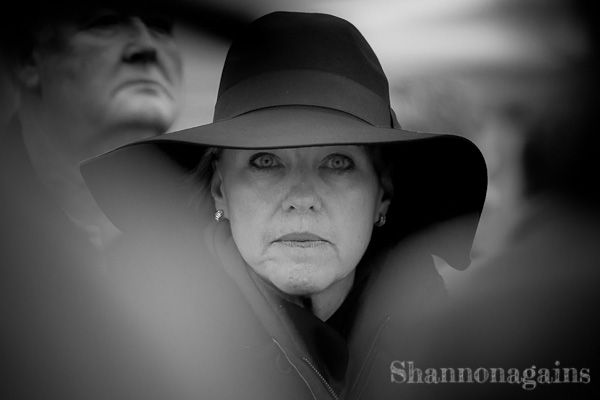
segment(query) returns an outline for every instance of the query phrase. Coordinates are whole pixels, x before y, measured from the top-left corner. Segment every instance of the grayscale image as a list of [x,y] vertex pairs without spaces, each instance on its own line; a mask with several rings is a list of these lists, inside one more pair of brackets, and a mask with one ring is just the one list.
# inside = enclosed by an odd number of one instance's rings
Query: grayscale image
[[5,5],[0,24],[0,398],[81,400],[312,399],[598,399],[600,247],[600,200],[597,189],[599,149],[597,91],[599,5],[591,0],[253,0],[56,0],[25,0]]

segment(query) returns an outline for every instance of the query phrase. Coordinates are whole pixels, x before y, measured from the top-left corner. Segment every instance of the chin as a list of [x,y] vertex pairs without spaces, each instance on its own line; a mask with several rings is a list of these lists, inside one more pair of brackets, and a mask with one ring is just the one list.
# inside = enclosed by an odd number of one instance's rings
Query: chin
[[302,276],[297,276],[297,274],[290,274],[292,275],[280,276],[272,280],[272,282],[278,289],[287,294],[297,296],[303,296],[315,294],[321,292],[331,285],[329,281],[320,277],[308,276],[310,277]]
[[160,133],[165,133],[173,123],[176,116],[176,106],[172,101],[168,101],[164,99],[146,96],[136,96],[136,98],[118,105],[114,110],[115,120],[123,122],[133,126],[138,126],[144,128],[151,129]]

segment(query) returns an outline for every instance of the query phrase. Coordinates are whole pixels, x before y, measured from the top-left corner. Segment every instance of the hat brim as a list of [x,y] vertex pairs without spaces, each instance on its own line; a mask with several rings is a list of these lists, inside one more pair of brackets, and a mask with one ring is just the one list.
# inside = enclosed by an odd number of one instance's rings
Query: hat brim
[[[487,178],[485,163],[480,152],[472,142],[460,136],[417,132],[400,129],[375,127],[349,114],[324,108],[291,106],[263,109],[226,120],[163,135],[129,144],[82,163],[81,169],[84,179],[102,210],[121,231],[145,230],[159,225],[180,223],[190,192],[183,179],[197,164],[205,149],[210,147],[246,149],[260,149],[339,145],[371,145],[382,144],[392,153],[394,197],[385,227],[376,229],[379,239],[393,244],[409,233],[438,225],[446,221],[460,221],[460,233],[447,233],[437,238],[432,250],[456,268],[463,269],[470,264],[470,250],[485,197]],[[214,213],[214,203],[206,216]]]
[[267,108],[241,115],[235,118],[187,129],[146,140],[145,142],[173,141],[199,144],[213,147],[246,149],[265,148],[279,148],[336,145],[389,143],[391,142],[419,140],[441,136],[440,135],[397,129],[375,127],[349,114],[343,112],[321,107],[300,106],[282,107]]

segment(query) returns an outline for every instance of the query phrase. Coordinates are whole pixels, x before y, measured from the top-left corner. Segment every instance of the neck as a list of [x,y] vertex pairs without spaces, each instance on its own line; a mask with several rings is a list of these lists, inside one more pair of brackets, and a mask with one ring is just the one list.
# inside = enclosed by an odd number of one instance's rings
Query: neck
[[301,301],[305,307],[310,306],[309,310],[316,316],[323,321],[328,320],[339,308],[345,300],[353,285],[355,272],[353,270],[349,275],[329,287],[321,292],[302,297]]
[[257,275],[256,276],[271,288],[288,301],[306,309],[311,312],[317,317],[323,321],[328,320],[339,308],[345,300],[353,285],[355,273],[353,270],[349,275],[320,292],[307,295],[294,295],[285,293],[271,283]]

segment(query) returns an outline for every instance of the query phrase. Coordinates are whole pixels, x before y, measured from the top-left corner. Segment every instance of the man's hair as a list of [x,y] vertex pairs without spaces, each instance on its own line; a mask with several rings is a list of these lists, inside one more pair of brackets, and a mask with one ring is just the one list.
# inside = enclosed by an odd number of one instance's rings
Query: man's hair
[[40,36],[44,32],[48,32],[44,35],[49,39],[54,30],[50,29],[61,21],[73,18],[86,7],[90,8],[102,2],[95,0],[83,3],[72,0],[60,0],[49,2],[38,0],[20,0],[15,2],[13,10],[5,13],[0,23],[0,33],[3,52],[10,59],[14,61],[21,60],[29,56],[35,47]]

